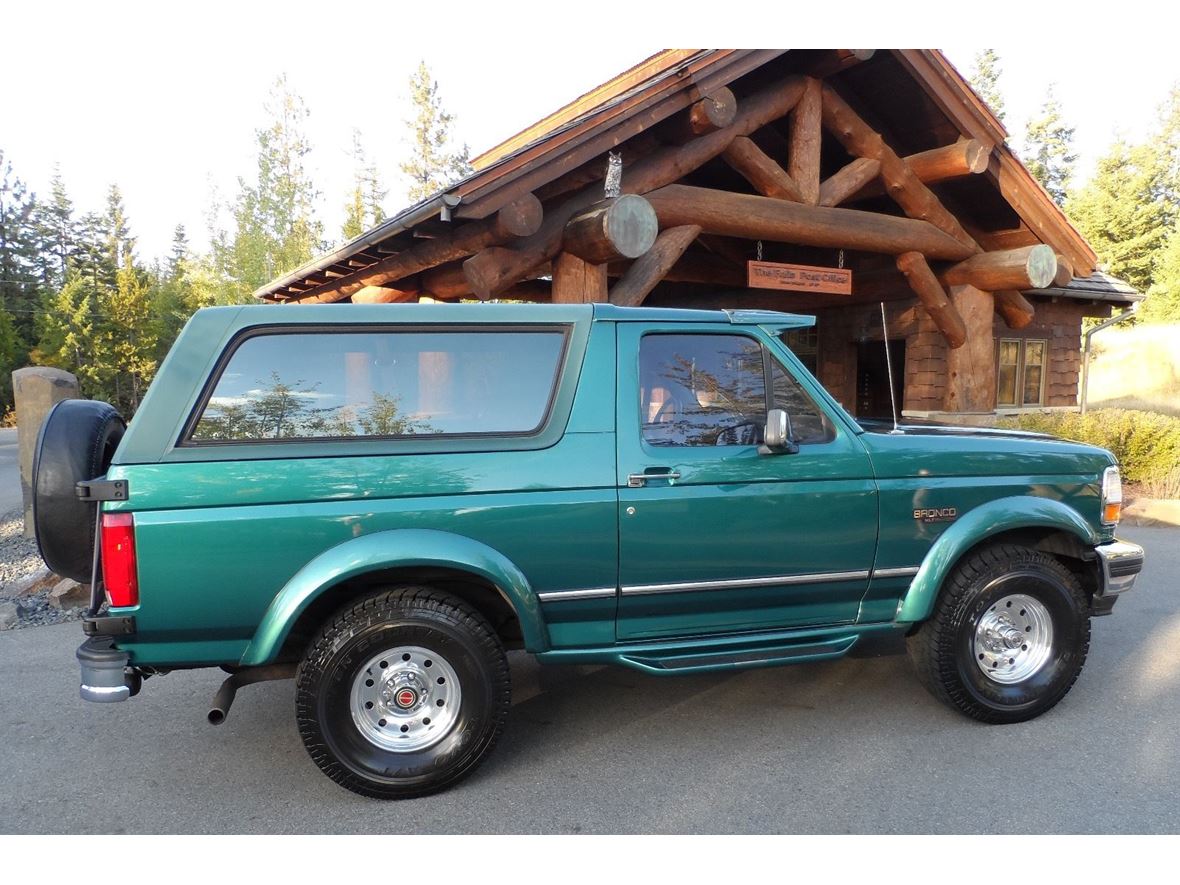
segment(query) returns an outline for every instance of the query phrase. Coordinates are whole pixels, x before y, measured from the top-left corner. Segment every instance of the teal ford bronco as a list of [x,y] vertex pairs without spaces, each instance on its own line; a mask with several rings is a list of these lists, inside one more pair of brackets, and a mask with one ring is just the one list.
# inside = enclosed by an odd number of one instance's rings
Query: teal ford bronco
[[1107,614],[1143,567],[1143,549],[1114,538],[1122,498],[1118,467],[1108,451],[1041,436],[997,431],[861,425],[831,398],[783,343],[786,334],[812,318],[763,311],[700,311],[584,305],[425,305],[216,307],[198,312],[180,336],[129,427],[107,404],[74,400],[56,405],[40,431],[35,470],[35,518],[42,555],[56,572],[93,582],[92,605],[79,654],[83,699],[116,702],[138,693],[143,679],[182,668],[221,667],[230,674],[213,702],[210,721],[222,721],[239,686],[266,679],[295,677],[297,727],[314,762],[338,784],[367,796],[400,799],[446,788],[471,772],[491,750],[510,710],[510,678],[505,649],[525,649],[543,662],[616,664],[665,675],[838,658],[871,633],[904,634],[920,681],[941,701],[982,722],[1015,723],[1046,712],[1070,690],[1087,656],[1091,616]]

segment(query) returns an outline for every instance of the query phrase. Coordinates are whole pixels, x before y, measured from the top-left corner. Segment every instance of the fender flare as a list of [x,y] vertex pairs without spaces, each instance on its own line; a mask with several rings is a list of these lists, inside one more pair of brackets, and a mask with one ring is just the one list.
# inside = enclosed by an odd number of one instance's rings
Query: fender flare
[[1062,502],[1047,498],[1027,496],[1011,496],[988,502],[970,511],[957,521],[938,538],[925,557],[917,574],[899,603],[895,621],[902,624],[921,622],[931,615],[938,593],[947,575],[967,550],[990,537],[1003,532],[1028,528],[1047,528],[1069,532],[1091,548],[1101,541],[1086,520],[1075,510]]
[[273,663],[295,622],[313,601],[350,578],[377,570],[400,567],[439,566],[466,572],[489,581],[514,610],[519,620],[526,648],[531,651],[544,651],[549,647],[537,597],[523,572],[505,556],[487,545],[467,537],[442,531],[418,529],[394,529],[354,538],[322,552],[299,570],[272,600],[240,662],[244,667]]

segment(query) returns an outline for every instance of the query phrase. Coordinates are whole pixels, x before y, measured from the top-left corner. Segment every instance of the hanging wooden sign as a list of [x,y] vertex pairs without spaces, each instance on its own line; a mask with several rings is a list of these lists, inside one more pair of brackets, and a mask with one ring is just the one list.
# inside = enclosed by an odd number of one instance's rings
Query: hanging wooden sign
[[760,261],[748,261],[748,287],[754,288],[772,289],[850,295],[852,290],[852,274],[851,269],[808,266]]

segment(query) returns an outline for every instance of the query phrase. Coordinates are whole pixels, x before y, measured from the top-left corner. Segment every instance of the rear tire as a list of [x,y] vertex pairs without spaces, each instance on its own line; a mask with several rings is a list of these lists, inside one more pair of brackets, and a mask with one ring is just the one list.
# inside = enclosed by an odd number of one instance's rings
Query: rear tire
[[97,509],[93,503],[80,501],[74,488],[78,482],[93,479],[106,473],[126,427],[124,420],[111,405],[97,401],[72,399],[59,402],[48,413],[40,429],[34,452],[32,476],[34,528],[40,554],[52,572],[85,584],[91,582]]
[[401,587],[364,598],[339,612],[314,639],[297,673],[297,720],[304,745],[319,768],[338,784],[361,795],[382,799],[412,798],[446,789],[472,773],[491,751],[503,727],[510,705],[510,676],[504,648],[493,629],[479,613],[459,599],[426,587]]
[[1053,707],[1068,693],[1080,673],[1088,651],[1090,635],[1088,600],[1076,577],[1057,560],[1042,552],[1014,545],[999,545],[978,551],[954,569],[939,596],[933,614],[906,642],[920,680],[935,697],[970,717],[989,723],[1012,723],[1032,719]]

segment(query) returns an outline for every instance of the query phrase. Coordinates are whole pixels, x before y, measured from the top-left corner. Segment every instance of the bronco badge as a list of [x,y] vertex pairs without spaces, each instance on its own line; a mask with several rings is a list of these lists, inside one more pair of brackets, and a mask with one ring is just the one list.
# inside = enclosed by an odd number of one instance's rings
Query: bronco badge
[[953,507],[945,508],[927,508],[915,509],[913,512],[913,519],[928,523],[952,521],[957,517],[957,509]]

